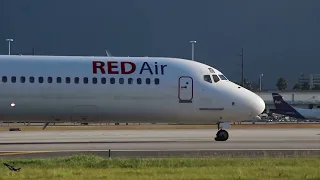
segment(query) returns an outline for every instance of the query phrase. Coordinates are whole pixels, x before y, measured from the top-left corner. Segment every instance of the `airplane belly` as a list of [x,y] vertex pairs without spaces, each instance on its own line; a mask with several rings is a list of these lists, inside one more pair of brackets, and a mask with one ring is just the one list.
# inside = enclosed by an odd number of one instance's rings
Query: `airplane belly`
[[183,114],[183,109],[178,108],[176,101],[170,100],[159,99],[157,100],[115,100],[111,100],[107,103],[101,106],[100,111],[101,119],[105,119],[110,122],[133,122],[137,123],[141,122],[159,123],[178,122],[181,117],[181,114]]
[[210,97],[203,96],[200,98],[195,100],[198,112],[197,115],[199,118],[199,120],[206,121],[216,122],[216,120],[220,120],[220,117],[223,116],[224,111],[224,107],[220,104],[222,103],[217,103],[215,100]]
[[80,122],[88,122],[99,121],[99,107],[95,105],[77,105],[73,107],[72,106],[71,113],[71,121]]
[[[140,123],[138,122],[159,123],[211,123],[217,121],[221,115],[221,112],[216,110],[212,111],[203,111],[198,108],[206,108],[207,105],[203,106],[195,97],[193,103],[179,103],[176,94],[170,95],[170,93],[166,94],[162,94],[158,92],[158,96],[146,95],[137,94],[140,96],[126,95],[128,96],[122,96],[120,92],[118,96],[113,95],[113,96],[108,95],[104,96],[98,95],[94,96],[89,94],[82,97],[78,93],[76,97],[69,97],[63,94],[58,98],[53,97],[45,98],[45,96],[35,97],[30,98],[26,96],[12,100],[14,98],[2,98],[0,101],[0,121],[42,121],[68,122],[77,121],[87,121],[85,122],[95,121],[129,123],[133,122]],[[11,107],[12,103],[14,103],[15,107]],[[207,107],[212,107],[212,105]]]
[[159,100],[145,101],[112,100],[100,99],[79,99],[75,100],[61,99],[50,100],[38,99],[22,99],[14,102],[16,106],[12,107],[10,106],[13,101],[7,100],[2,100],[0,104],[0,121],[54,121],[58,122],[69,121],[97,121],[120,122],[179,122],[179,119],[186,116],[190,109],[180,109],[174,101]]
[[[24,98],[15,101],[11,101],[6,99],[1,101],[0,110],[0,114],[2,121],[31,121],[29,122],[38,121],[42,122],[45,121],[71,121],[70,114],[70,107],[72,107],[71,103],[66,103],[62,100],[50,100],[33,98],[31,99]],[[11,106],[12,102],[15,106]]]

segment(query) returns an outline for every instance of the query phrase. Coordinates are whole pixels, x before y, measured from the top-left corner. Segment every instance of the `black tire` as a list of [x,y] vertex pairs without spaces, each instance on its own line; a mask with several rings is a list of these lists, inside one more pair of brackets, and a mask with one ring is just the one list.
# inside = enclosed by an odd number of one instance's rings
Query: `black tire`
[[218,141],[226,141],[229,137],[229,135],[227,131],[225,130],[219,130],[217,133],[215,140]]

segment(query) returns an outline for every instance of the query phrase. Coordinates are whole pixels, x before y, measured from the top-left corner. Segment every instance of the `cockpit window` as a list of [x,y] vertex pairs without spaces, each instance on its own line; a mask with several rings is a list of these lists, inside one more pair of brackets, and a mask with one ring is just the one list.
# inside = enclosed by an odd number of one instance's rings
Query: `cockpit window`
[[210,83],[212,83],[212,80],[210,75],[204,75],[203,78],[204,76],[204,80]]
[[220,80],[218,76],[216,75],[212,75],[214,82],[218,82]]
[[211,73],[215,73],[213,69],[212,68],[208,68],[210,72]]
[[220,76],[219,74],[220,79],[223,80],[228,80],[225,76],[221,74]]

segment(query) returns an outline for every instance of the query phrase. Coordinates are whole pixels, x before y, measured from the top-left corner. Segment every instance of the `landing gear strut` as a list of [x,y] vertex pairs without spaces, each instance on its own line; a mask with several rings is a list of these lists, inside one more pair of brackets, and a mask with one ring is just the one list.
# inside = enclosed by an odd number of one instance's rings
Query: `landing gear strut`
[[218,123],[218,131],[215,138],[215,141],[226,141],[229,137],[229,135],[227,131],[223,129],[226,129],[230,127],[230,124],[228,123]]
[[45,122],[42,129],[44,130],[49,124],[49,122]]

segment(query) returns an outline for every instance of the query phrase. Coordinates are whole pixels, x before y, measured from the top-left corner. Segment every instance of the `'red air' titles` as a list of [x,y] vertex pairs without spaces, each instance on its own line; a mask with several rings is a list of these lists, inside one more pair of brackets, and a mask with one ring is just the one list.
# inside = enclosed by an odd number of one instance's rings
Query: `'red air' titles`
[[144,61],[142,65],[136,65],[135,63],[131,62],[124,61],[120,62],[114,61],[109,61],[105,62],[99,61],[94,61],[92,62],[93,74],[99,74],[97,73],[106,74],[131,74],[137,72],[140,74],[148,73],[152,75],[163,75],[164,73],[164,68],[168,66],[166,65],[158,65],[156,61],[155,63],[151,65],[151,63],[145,62]]

